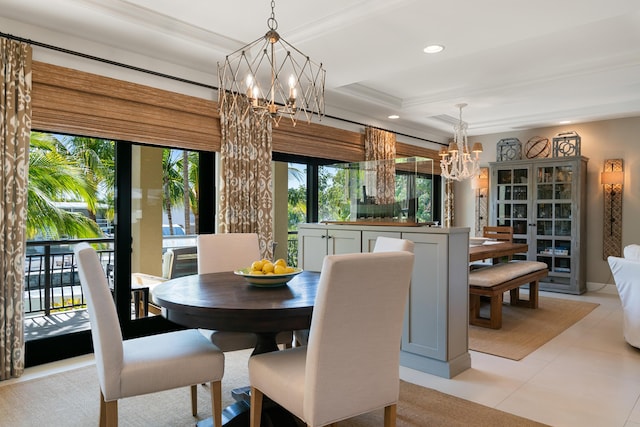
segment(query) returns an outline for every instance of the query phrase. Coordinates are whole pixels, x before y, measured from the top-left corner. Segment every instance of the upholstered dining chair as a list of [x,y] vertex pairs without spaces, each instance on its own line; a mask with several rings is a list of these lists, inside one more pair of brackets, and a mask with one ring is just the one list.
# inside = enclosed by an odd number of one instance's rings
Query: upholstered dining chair
[[[254,262],[261,259],[258,236],[256,233],[222,233],[218,234],[202,234],[197,237],[198,274],[214,273],[237,270],[248,267]],[[220,331],[208,331],[213,343],[223,351],[231,351],[254,348],[257,340],[256,335],[251,333]],[[287,331],[276,334],[276,342],[287,347],[292,346],[293,336],[293,331]]]
[[260,427],[262,402],[265,395],[312,427],[324,426],[384,407],[385,427],[394,426],[399,392],[399,358],[403,319],[413,267],[414,255],[408,252],[377,252],[325,256],[323,264],[313,314],[308,345],[285,350],[252,356],[249,361],[249,373],[251,388],[251,403],[250,418],[252,427]]
[[411,241],[406,239],[394,238],[383,236],[377,236],[376,241],[373,252],[405,251],[413,253],[415,244]]
[[[411,241],[406,239],[395,238],[383,236],[377,236],[373,251],[374,252],[382,252],[405,251],[413,253],[415,244]],[[308,330],[300,330],[294,331],[294,336],[296,344],[300,346],[307,345],[310,331]]]
[[80,281],[85,295],[90,319],[91,331],[100,388],[100,426],[117,426],[118,420],[117,403],[119,399],[182,387],[191,386],[192,415],[197,414],[197,384],[210,382],[213,418],[215,427],[221,426],[221,381],[224,371],[224,354],[197,330],[184,330],[154,335],[123,341],[116,310],[105,274],[96,251],[86,243],[78,243],[74,249]]

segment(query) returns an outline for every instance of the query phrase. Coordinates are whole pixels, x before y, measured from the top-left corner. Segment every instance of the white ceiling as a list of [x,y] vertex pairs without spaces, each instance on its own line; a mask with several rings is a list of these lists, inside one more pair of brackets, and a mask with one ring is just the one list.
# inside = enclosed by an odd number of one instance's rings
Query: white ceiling
[[[636,0],[481,0],[320,0],[277,0],[275,12],[281,36],[317,62],[322,62],[327,70],[326,91],[326,114],[356,120],[367,117],[367,123],[390,129],[402,129],[417,134],[450,135],[458,113],[455,104],[468,103],[462,115],[473,135],[556,125],[563,120],[581,122],[640,115],[640,2]],[[0,17],[109,46],[114,51],[128,51],[214,75],[210,83],[215,82],[216,64],[227,54],[265,34],[271,5],[268,0],[44,0],[0,0]],[[436,55],[423,54],[422,49],[432,43],[444,44],[446,50]],[[397,113],[401,118],[392,122],[386,116]],[[29,37],[15,30],[12,35]]]

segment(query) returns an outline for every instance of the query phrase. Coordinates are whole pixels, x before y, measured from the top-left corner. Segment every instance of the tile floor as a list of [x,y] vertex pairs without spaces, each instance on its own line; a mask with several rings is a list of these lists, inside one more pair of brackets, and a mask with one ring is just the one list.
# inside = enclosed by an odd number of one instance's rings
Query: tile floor
[[[401,367],[402,379],[485,405],[554,426],[579,427],[640,427],[640,351],[626,344],[622,336],[622,312],[615,286],[607,285],[580,296],[546,293],[540,293],[549,297],[577,299],[599,303],[598,307],[583,319],[519,362],[471,351],[472,367],[452,379],[446,379]],[[0,386],[94,363],[91,355],[27,369],[21,378],[1,382]]]
[[471,351],[472,368],[451,379],[445,379],[406,368],[401,368],[401,377],[405,380],[524,417],[554,426],[576,427],[580,426],[627,427],[640,426],[640,351],[626,344],[622,335],[622,313],[620,301],[615,286],[607,285],[579,296],[540,292],[545,296],[589,301],[601,304],[583,319],[543,346],[520,361],[515,361]]

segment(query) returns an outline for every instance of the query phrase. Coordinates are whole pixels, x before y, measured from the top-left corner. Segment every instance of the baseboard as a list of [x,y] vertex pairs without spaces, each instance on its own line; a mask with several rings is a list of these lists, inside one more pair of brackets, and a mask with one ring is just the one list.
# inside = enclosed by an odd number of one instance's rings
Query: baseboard
[[586,282],[587,292],[596,292],[611,293],[618,294],[617,289],[614,283],[606,283],[590,282]]

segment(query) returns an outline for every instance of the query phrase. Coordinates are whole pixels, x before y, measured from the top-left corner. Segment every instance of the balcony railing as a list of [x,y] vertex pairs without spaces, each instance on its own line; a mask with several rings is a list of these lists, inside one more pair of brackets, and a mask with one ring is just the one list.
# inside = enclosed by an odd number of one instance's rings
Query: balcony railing
[[[77,273],[77,265],[73,249],[75,244],[85,241],[93,245],[97,251],[106,274],[109,278],[113,278],[114,259],[113,238],[63,240],[31,241],[27,242],[27,254],[25,260],[25,287],[24,310],[26,315],[49,315],[56,312],[84,308],[86,303]],[[288,232],[287,249],[287,264],[291,266],[297,266],[298,248],[297,231]]]
[[77,266],[72,246],[82,241],[94,244],[106,273],[111,278],[114,262],[113,238],[101,238],[99,239],[65,240],[27,241],[27,254],[25,260],[25,291],[24,308],[25,314],[31,315],[40,314],[48,315],[54,312],[81,308],[87,306],[84,297],[77,274]]
[[288,231],[287,250],[287,266],[297,267],[298,259],[298,231]]

